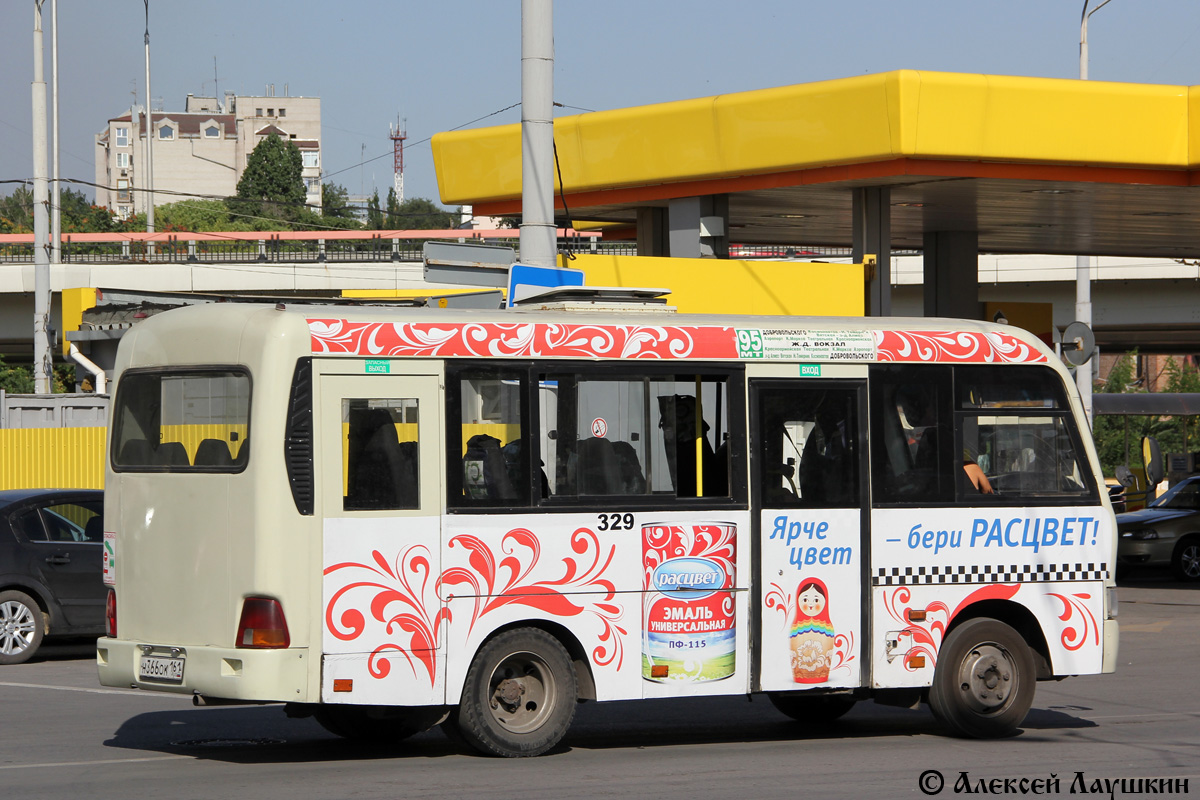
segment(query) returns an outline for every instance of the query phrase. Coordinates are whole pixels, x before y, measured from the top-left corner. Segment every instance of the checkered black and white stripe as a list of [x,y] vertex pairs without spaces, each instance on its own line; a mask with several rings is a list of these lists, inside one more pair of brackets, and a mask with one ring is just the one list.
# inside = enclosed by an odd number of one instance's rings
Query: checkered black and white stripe
[[878,568],[872,580],[874,586],[1002,583],[1084,581],[1104,580],[1109,576],[1107,563],[1067,563],[1063,564],[1051,564],[948,566]]

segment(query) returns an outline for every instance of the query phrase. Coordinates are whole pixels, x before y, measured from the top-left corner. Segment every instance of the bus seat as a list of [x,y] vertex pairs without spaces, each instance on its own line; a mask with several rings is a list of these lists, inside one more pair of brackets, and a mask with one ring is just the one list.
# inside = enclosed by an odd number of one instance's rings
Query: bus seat
[[194,461],[194,466],[231,466],[233,462],[227,443],[223,440],[212,438],[207,438],[201,441],[197,449]]
[[158,466],[188,466],[190,463],[185,446],[180,442],[161,442],[154,455],[154,464]]
[[510,500],[518,498],[518,494],[511,481],[499,439],[485,434],[477,434],[467,440],[467,447],[463,457],[463,465],[464,495],[475,500]]
[[594,437],[580,440],[578,444],[577,490],[579,495],[610,495],[623,493],[623,483],[621,477],[621,465],[613,447],[613,443],[603,437]]
[[631,443],[624,441],[614,441],[611,446],[618,461],[623,494],[644,494],[646,490],[646,481],[635,449]]
[[348,509],[399,509],[400,485],[405,470],[401,467],[403,459],[395,425],[390,414],[383,408],[361,410],[353,409],[350,418],[350,439],[348,491],[344,506]]
[[397,463],[395,479],[397,490],[397,504],[399,508],[419,508],[419,443],[415,441],[399,442],[398,449],[399,459]]

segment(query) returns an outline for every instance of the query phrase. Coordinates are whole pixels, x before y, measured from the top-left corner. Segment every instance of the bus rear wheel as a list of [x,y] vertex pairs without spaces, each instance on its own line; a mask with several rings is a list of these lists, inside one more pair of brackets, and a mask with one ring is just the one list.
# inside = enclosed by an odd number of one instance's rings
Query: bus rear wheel
[[847,695],[815,695],[791,692],[792,693],[770,693],[768,697],[777,710],[796,721],[817,724],[830,723],[838,719],[852,709],[856,702],[854,697]]
[[558,640],[543,630],[534,628],[517,628],[500,633],[485,643],[475,657],[466,676],[461,701],[454,720],[458,735],[470,745],[484,754],[508,757],[524,757],[541,755],[556,746],[566,734],[574,715],[577,696],[577,678],[568,653]]
[[970,738],[995,738],[1012,734],[1023,721],[1031,706],[1035,687],[1035,668],[1032,654],[1025,640],[1010,626],[990,618],[970,619],[950,632],[942,646],[929,695],[929,703],[935,716],[955,734]]

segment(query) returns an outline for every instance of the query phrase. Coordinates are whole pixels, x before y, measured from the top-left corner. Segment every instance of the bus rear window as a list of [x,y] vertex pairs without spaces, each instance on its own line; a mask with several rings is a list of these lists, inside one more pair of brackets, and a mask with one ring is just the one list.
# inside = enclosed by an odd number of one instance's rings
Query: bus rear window
[[200,369],[184,371],[131,371],[122,376],[116,394],[112,438],[112,464],[117,471],[167,472],[185,471],[204,472],[235,472],[243,470],[249,456],[250,377],[244,371],[233,369]]

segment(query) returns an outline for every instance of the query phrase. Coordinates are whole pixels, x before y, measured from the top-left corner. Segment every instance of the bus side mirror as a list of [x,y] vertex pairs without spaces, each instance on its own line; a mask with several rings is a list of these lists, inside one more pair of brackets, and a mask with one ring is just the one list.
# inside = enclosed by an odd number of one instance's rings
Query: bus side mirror
[[1148,436],[1142,438],[1142,455],[1148,484],[1150,488],[1156,487],[1164,478],[1162,459],[1158,443],[1154,437]]

